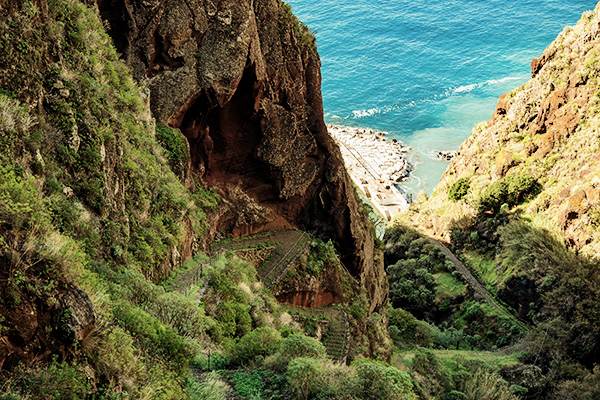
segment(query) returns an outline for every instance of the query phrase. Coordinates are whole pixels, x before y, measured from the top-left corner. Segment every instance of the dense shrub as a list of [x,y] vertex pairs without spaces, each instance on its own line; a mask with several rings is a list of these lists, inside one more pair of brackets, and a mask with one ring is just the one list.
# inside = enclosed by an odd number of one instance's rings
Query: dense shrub
[[262,314],[268,311],[270,300],[268,296],[254,285],[257,281],[256,270],[251,263],[231,254],[227,256],[218,258],[214,263],[214,267],[210,272],[209,289],[205,297],[205,302],[215,304],[207,307],[207,314],[215,319],[218,323],[215,329],[219,336],[226,338],[239,338],[250,332],[253,326],[262,325],[258,322]]
[[425,322],[417,320],[411,313],[399,308],[394,308],[390,306],[388,309],[389,327],[390,336],[396,346],[400,347],[417,345],[422,346],[426,346],[430,344],[432,339],[432,328]]
[[90,341],[86,339],[82,344],[82,348],[90,357],[91,361],[99,375],[106,378],[113,377],[118,377],[119,380],[133,382],[140,380],[142,376],[143,366],[138,360],[132,338],[128,333],[118,326],[112,326],[111,329],[103,333],[96,333],[91,336],[92,341],[89,349],[86,348]]
[[45,366],[39,366],[28,371],[21,371],[21,375],[18,379],[7,382],[0,387],[0,390],[6,390],[9,386],[14,393],[19,393],[25,397],[11,395],[14,399],[27,398],[33,398],[41,400],[52,400],[56,399],[75,400],[87,398],[92,388],[80,366],[55,361],[50,364]]
[[413,360],[413,369],[426,376],[438,376],[442,368],[442,364],[432,351],[427,349],[419,349],[419,352],[415,356]]
[[330,361],[321,361],[321,370],[317,385],[310,397],[317,399],[342,400],[359,399],[358,394],[358,388],[356,368],[346,366]]
[[396,224],[386,230],[384,238],[384,248],[385,264],[389,266],[401,260],[413,259],[419,261],[419,263],[433,273],[447,270],[447,257],[435,246],[413,229],[403,225]]
[[394,307],[399,307],[417,312],[426,310],[432,306],[435,300],[436,288],[436,284],[433,275],[416,260],[412,259],[404,261],[399,261],[395,264],[387,268],[387,272],[390,285],[390,299]]
[[291,389],[295,391],[298,399],[307,399],[310,393],[314,391],[317,387],[319,377],[322,373],[322,369],[320,361],[315,359],[299,357],[291,361],[287,368],[286,374]]
[[451,187],[448,194],[448,199],[452,201],[457,201],[463,198],[467,194],[470,187],[470,183],[469,179],[465,178],[459,178]]
[[241,337],[249,333],[252,327],[252,320],[249,312],[250,306],[246,304],[228,301],[220,303],[215,318],[218,323],[219,334],[229,338]]
[[326,354],[326,350],[323,344],[316,339],[300,334],[291,334],[282,341],[281,349],[281,353],[283,357],[289,360],[300,357],[323,358]]
[[557,394],[556,398],[565,399],[583,399],[587,400],[598,399],[600,398],[600,366],[595,366],[592,372],[583,373],[581,377],[573,377],[566,381],[561,383],[557,389]]
[[519,204],[534,197],[539,193],[541,186],[536,179],[529,175],[523,173],[514,175],[507,176],[491,184],[483,191],[479,200],[479,208],[480,212],[489,211],[498,212],[504,203],[511,207]]
[[263,367],[253,370],[238,370],[231,375],[231,379],[234,384],[234,389],[241,399],[258,399],[281,400],[289,398],[289,387],[286,375]]
[[[384,253],[387,274],[390,285],[390,299],[394,307],[400,307],[415,313],[420,319],[428,312],[432,310],[436,297],[437,284],[433,274],[449,271],[452,264],[438,247],[434,245],[426,238],[422,237],[413,229],[402,225],[396,224],[387,230],[384,238],[385,244]],[[395,325],[399,330],[402,327]]]
[[531,351],[535,351],[535,341],[541,341],[547,332],[547,342],[552,343],[541,349],[541,361],[554,363],[557,358],[570,358],[591,367],[600,355],[600,315],[596,312],[600,297],[600,277],[597,272],[598,268],[597,260],[591,260],[570,250],[557,234],[547,229],[535,227],[525,221],[515,221],[500,230],[502,249],[499,255],[500,267],[512,273],[519,273],[536,282],[537,289],[541,294],[541,303],[536,306],[548,311],[543,322],[538,321],[538,329],[531,336]]
[[369,360],[366,360],[357,366],[358,386],[357,393],[361,399],[386,400],[391,400],[400,398],[408,400],[416,399],[413,389],[413,384],[411,378],[406,372],[398,370],[397,368],[385,366],[380,363]]
[[205,336],[206,332],[215,327],[216,323],[214,319],[205,315],[204,310],[199,307],[195,299],[188,297],[176,292],[169,292],[159,296],[148,305],[148,311],[163,323],[172,327],[180,336],[198,338]]
[[539,279],[546,278],[553,275],[559,271],[565,272],[572,269],[578,262],[576,255],[566,247],[562,239],[549,230],[536,228],[524,221],[516,220],[498,229],[500,237],[501,249],[497,258],[500,268],[521,272],[525,272],[530,276]]
[[391,265],[402,259],[406,259],[408,248],[413,241],[418,240],[421,236],[413,229],[401,224],[395,224],[386,230],[384,237],[384,247],[385,265]]
[[516,400],[518,399],[513,393],[506,382],[497,374],[490,371],[479,369],[464,382],[461,392],[465,394],[467,399],[492,400]]
[[257,281],[256,270],[252,264],[237,257],[233,256],[225,258],[220,258],[214,264],[214,268],[211,273],[209,287],[215,291],[223,301],[229,301],[239,303],[247,304],[248,300],[247,296],[239,287],[239,283],[251,284]]
[[235,386],[235,392],[244,398],[260,398],[265,389],[265,386],[261,374],[264,369],[259,369],[251,372],[239,371],[232,374],[231,378]]
[[254,330],[241,338],[239,342],[232,346],[229,350],[230,357],[233,362],[237,364],[247,364],[262,361],[265,357],[274,353],[278,350],[281,340],[281,336],[279,332],[273,328],[267,327],[262,327]]
[[338,262],[338,261],[332,241],[324,242],[318,239],[313,239],[310,244],[310,250],[305,262],[303,257],[299,259],[301,263],[305,263],[306,271],[309,275],[318,277],[325,268],[327,264],[332,264]]
[[468,400],[469,398],[463,393],[459,391],[453,390],[449,392],[446,395],[444,399],[447,400]]
[[121,302],[115,306],[113,311],[117,322],[131,334],[143,347],[147,351],[163,358],[172,363],[174,369],[182,373],[187,370],[188,365],[191,360],[190,350],[186,344],[182,337],[178,336],[170,327],[164,325],[158,320],[139,308],[130,305],[129,303]]

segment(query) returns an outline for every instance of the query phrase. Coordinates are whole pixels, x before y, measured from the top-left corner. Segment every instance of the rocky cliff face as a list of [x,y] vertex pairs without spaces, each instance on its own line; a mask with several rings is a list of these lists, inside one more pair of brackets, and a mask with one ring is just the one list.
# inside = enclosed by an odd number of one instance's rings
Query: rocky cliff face
[[387,284],[381,262],[374,262],[373,236],[366,223],[339,154],[324,125],[320,84],[320,63],[313,36],[293,15],[290,8],[279,0],[233,1],[175,0],[166,4],[160,1],[96,0],[100,15],[110,23],[110,32],[118,49],[132,69],[136,79],[146,81],[151,93],[151,109],[158,122],[179,129],[188,140],[191,154],[191,173],[221,192],[227,204],[215,218],[212,232],[225,231],[238,235],[273,229],[295,227],[316,232],[321,236],[334,238],[345,265],[368,287],[374,310],[384,304],[387,297]]
[[[433,196],[422,209],[421,215],[438,215],[429,222],[422,218],[422,223],[442,235],[448,235],[447,222],[460,222],[461,217],[474,215],[473,206],[484,188],[492,182],[513,174],[524,173],[534,177],[542,184],[543,190],[525,210],[531,214],[542,213],[553,219],[561,228],[570,244],[589,253],[596,253],[600,243],[595,232],[599,222],[597,210],[600,200],[600,152],[600,93],[598,89],[600,74],[600,22],[599,9],[586,13],[575,27],[567,27],[542,55],[531,63],[532,79],[523,86],[500,97],[492,119],[477,126],[461,148],[444,175]],[[465,203],[453,204],[447,200],[448,190],[460,177],[469,178],[471,188]]]

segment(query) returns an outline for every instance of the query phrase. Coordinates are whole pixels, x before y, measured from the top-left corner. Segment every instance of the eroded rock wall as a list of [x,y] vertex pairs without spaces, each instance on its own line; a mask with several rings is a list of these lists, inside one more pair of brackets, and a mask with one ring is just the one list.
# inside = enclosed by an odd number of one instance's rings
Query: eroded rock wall
[[158,122],[179,129],[189,141],[193,174],[221,192],[230,208],[216,217],[213,232],[224,230],[237,234],[247,234],[262,230],[295,227],[315,232],[321,236],[333,238],[345,265],[367,288],[372,301],[372,310],[379,309],[387,301],[387,283],[381,260],[375,261],[373,238],[342,162],[339,151],[328,134],[324,123],[320,83],[320,63],[313,36],[293,15],[290,8],[279,0],[223,0],[215,2],[204,0],[140,1],[126,0],[96,0],[100,15],[109,22],[111,36],[139,81],[146,81],[151,91],[151,108]]

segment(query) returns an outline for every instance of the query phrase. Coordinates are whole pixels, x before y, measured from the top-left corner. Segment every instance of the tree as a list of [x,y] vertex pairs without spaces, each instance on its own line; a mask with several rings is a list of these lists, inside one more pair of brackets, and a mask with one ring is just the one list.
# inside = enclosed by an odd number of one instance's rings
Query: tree
[[419,262],[413,259],[400,261],[392,266],[388,267],[388,277],[390,284],[390,298],[394,307],[400,307],[411,310],[425,310],[431,307],[435,299],[435,294],[436,284],[433,276],[426,268],[422,268]]

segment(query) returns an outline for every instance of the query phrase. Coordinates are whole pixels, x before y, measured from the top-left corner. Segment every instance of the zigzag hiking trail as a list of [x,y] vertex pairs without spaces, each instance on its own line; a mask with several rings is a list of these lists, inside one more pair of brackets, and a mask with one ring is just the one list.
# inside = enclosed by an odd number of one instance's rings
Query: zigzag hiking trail
[[419,233],[442,251],[454,265],[456,269],[461,275],[470,288],[480,297],[502,314],[504,316],[513,322],[523,330],[528,331],[530,328],[515,315],[507,311],[507,309],[499,304],[494,297],[474,274],[466,264],[465,264],[446,246],[450,245],[434,237],[423,229],[417,228]]
[[[238,253],[259,248],[270,249],[274,252],[257,270],[259,278],[266,287],[273,289],[280,280],[294,264],[297,259],[308,250],[312,238],[307,233],[295,230],[267,233],[245,238],[214,243],[211,248],[213,257],[225,251],[232,251]],[[319,324],[325,327],[321,340],[326,349],[328,356],[336,362],[345,363],[348,355],[350,332],[348,315],[341,305],[332,305],[313,309],[285,306],[289,313],[307,318],[321,318]],[[201,265],[189,271],[190,276],[196,277]]]
[[274,254],[263,263],[257,270],[259,278],[264,285],[271,290],[285,274],[297,258],[307,250],[311,240],[309,235],[303,232],[294,230],[268,233],[232,241],[214,243],[211,248],[214,255],[227,250],[238,252],[253,249],[261,246],[274,249]]

